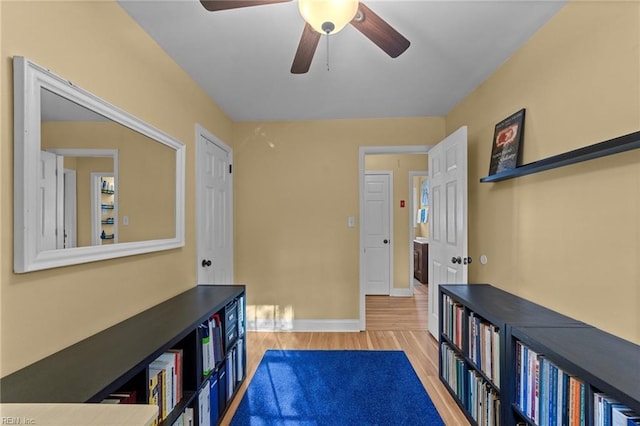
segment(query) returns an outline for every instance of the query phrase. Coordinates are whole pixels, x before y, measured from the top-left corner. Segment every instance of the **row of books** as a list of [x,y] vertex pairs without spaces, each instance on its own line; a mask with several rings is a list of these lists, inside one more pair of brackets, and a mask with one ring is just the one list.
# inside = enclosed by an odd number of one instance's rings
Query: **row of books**
[[237,305],[238,313],[237,311],[238,321],[237,325],[238,329],[238,336],[240,337],[244,336],[244,332],[245,328],[244,326],[245,298],[246,297],[242,296],[238,298],[238,307]]
[[468,412],[480,426],[496,426],[500,424],[500,397],[497,390],[486,382],[485,378],[473,369],[468,367],[461,355],[453,348],[446,343],[444,343],[440,346],[441,350],[442,366],[441,373],[444,379]]
[[443,332],[458,348],[462,349],[463,345],[463,335],[464,307],[460,304],[456,302],[447,295],[443,295],[443,328],[442,326]]
[[168,416],[182,398],[182,381],[183,359],[183,349],[171,349],[161,355],[155,360],[149,364],[148,371],[149,383],[149,404],[153,404],[159,406],[159,413],[155,424],[164,419]]
[[483,320],[472,311],[468,318],[468,356],[485,374],[498,388],[500,381],[500,341],[499,328]]
[[224,358],[223,342],[224,332],[221,320],[219,315],[215,314],[206,321],[202,323],[199,327],[202,345],[202,369],[204,377],[208,376]]
[[443,295],[443,332],[458,348],[463,349],[463,341],[464,337],[463,322],[467,320],[467,346],[468,356],[485,375],[498,387],[500,381],[500,339],[499,328],[483,319],[472,311],[467,315],[463,306],[455,301],[447,295]]
[[455,393],[460,401],[465,401],[465,381],[467,377],[468,371],[467,365],[459,354],[451,347],[446,343],[442,343],[440,347],[441,351],[442,366],[441,371],[442,376],[449,386],[451,390]]
[[468,397],[466,406],[467,410],[479,426],[496,426],[500,425],[500,399],[499,395],[495,389],[487,384],[484,378],[471,368],[468,372]]
[[239,339],[236,345],[231,349],[225,362],[215,371],[210,376],[205,384],[201,389],[198,395],[198,426],[213,426],[217,424],[221,415],[224,411],[228,402],[232,397],[237,387],[244,377],[244,339]]
[[228,360],[226,364],[227,374],[227,400],[229,400],[233,395],[236,385],[244,379],[244,339],[239,339],[235,347],[230,352],[228,355]]
[[586,385],[578,378],[569,374],[550,361],[543,355],[537,353],[517,340],[516,345],[516,401],[521,411],[538,425],[543,426],[581,426],[586,424],[587,407],[586,402]]
[[593,426],[635,426],[640,425],[640,416],[623,404],[618,403],[615,399],[600,392],[593,393],[594,404],[593,408],[594,412],[594,417]]

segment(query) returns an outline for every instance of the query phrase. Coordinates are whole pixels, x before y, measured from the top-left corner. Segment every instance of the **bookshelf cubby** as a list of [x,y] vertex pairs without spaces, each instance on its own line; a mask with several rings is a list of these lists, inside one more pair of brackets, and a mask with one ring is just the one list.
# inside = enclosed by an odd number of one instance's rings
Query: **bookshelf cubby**
[[[515,389],[515,378],[513,372],[513,349],[511,345],[511,332],[513,325],[530,325],[579,327],[585,324],[487,284],[478,284],[466,285],[450,284],[439,286],[440,319],[439,332],[440,358],[440,378],[472,425],[482,424],[515,425],[516,417],[511,405]],[[456,365],[456,388],[450,385],[451,364],[444,355],[450,356],[453,350]],[[476,330],[484,330],[491,337],[480,340],[477,336],[473,344],[473,322],[483,327],[476,326]],[[449,320],[450,310],[449,306],[453,306],[457,316],[456,321]],[[455,323],[457,327],[455,333],[450,333],[450,323]],[[490,405],[479,405],[483,398]],[[484,422],[485,415],[491,419],[492,423]]]
[[[594,395],[602,394],[623,405],[640,417],[640,346],[591,326],[577,328],[571,327],[514,327],[511,332],[514,349],[519,345],[535,352],[543,362],[555,366],[567,375],[582,383],[584,393],[582,411],[585,419],[583,424],[598,426],[594,412]],[[517,399],[512,403],[517,420],[529,425],[547,424],[547,421],[536,421],[540,416],[533,420],[528,412],[521,407]],[[540,400],[551,401],[558,396],[557,392],[546,390],[544,378],[539,393]],[[567,411],[569,411],[568,395],[564,396]],[[537,378],[546,376],[541,368]],[[548,411],[540,410],[545,417],[550,416]]]
[[[199,285],[170,299],[0,379],[0,402],[6,403],[99,403],[111,399],[116,395],[132,395],[133,403],[148,404],[150,400],[150,364],[166,353],[180,352],[181,375],[176,388],[175,407],[157,422],[162,425],[171,425],[186,411],[192,411],[197,424],[216,424],[223,415],[244,379],[246,363],[245,324],[245,287],[241,285]],[[221,347],[222,356],[208,372],[202,367],[206,354],[201,324],[208,322],[215,314],[220,318],[220,326],[224,333],[224,343]],[[208,422],[197,422],[198,416],[202,415],[201,395],[205,389],[209,392],[213,377],[219,380],[221,375],[225,377],[225,392],[217,400],[216,417],[208,417]],[[227,374],[231,374],[232,379],[226,379]]]

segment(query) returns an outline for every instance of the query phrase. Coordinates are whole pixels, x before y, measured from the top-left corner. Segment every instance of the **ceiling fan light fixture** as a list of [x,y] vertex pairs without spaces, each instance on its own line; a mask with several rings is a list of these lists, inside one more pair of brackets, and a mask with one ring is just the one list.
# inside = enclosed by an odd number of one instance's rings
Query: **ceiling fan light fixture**
[[355,16],[358,10],[359,0],[299,0],[298,3],[300,13],[304,20],[316,31],[322,34],[335,34],[345,27]]

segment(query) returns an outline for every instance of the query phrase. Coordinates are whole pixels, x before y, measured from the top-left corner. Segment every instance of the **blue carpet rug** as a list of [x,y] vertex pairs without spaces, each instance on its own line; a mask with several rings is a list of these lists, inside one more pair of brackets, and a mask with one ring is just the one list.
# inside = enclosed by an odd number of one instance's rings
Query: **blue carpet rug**
[[355,425],[408,425],[415,426],[424,425],[435,426],[444,424],[404,352],[392,351],[269,350],[265,354],[231,422],[231,426],[260,425]]

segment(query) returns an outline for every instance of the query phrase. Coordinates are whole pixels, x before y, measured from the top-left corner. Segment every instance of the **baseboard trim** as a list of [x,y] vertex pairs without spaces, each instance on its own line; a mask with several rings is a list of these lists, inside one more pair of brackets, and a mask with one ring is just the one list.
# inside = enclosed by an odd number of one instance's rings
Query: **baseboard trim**
[[258,320],[247,320],[247,330],[250,331],[304,332],[360,332],[360,327],[359,320],[277,320],[262,319]]
[[390,292],[390,296],[395,297],[409,297],[413,296],[412,292],[410,288],[392,288]]

